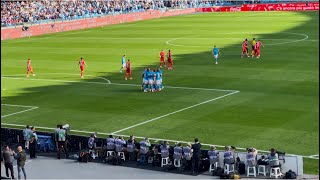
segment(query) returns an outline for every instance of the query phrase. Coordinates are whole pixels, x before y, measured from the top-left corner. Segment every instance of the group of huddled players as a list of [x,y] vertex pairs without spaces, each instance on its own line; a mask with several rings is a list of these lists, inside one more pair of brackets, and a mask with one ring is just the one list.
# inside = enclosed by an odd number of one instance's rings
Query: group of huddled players
[[144,68],[144,70],[142,76],[142,80],[143,80],[141,89],[142,88],[144,92],[153,92],[160,91],[164,88],[162,82],[162,71],[160,68],[160,67],[156,69],[155,70],[149,67],[148,68]]
[[[260,49],[261,51],[261,46],[263,46],[264,48],[264,46],[260,40],[256,41],[256,40],[254,37],[253,40],[251,42],[252,49],[251,56],[253,59],[256,55],[256,58],[260,58],[261,53]],[[241,58],[245,57],[243,56],[246,55],[248,57],[250,57],[248,48],[248,41],[246,38],[242,45],[242,51]]]

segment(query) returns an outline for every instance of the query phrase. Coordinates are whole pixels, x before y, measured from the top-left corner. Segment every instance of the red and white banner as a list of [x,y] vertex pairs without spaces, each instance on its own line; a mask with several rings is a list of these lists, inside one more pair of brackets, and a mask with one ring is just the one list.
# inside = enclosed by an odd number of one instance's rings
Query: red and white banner
[[226,6],[202,8],[197,8],[196,11],[199,12],[226,12],[245,11],[304,11],[315,10],[319,10],[319,4],[318,2],[315,2],[311,3],[307,3],[309,4],[303,3],[292,3],[272,4],[243,4],[243,5],[239,7],[235,6]]
[[117,24],[128,22],[132,22],[142,20],[152,19],[157,18],[171,16],[175,16],[185,14],[190,14],[195,12],[195,9],[186,9],[182,10],[172,10],[164,12],[157,10],[152,11],[135,13],[115,15],[113,16],[108,16],[95,18],[76,20],[60,22],[56,22],[52,28],[52,24],[43,24],[31,26],[29,27],[28,31],[22,31],[22,27],[10,28],[5,29],[1,29],[1,40],[10,39],[20,38],[30,36],[35,36],[45,34],[61,32],[74,30],[78,30],[88,28]]

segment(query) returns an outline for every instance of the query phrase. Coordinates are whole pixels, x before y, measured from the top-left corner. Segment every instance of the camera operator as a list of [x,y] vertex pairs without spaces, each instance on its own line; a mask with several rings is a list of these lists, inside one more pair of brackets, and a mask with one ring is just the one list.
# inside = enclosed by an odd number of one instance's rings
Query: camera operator
[[119,136],[115,141],[115,149],[117,153],[120,152],[126,151],[126,148],[124,146],[126,145],[126,141],[124,140],[122,136]]
[[270,153],[267,158],[269,161],[268,161],[271,168],[278,167],[280,167],[279,158],[278,154],[274,148],[273,147],[270,151]]
[[[208,155],[210,164],[216,164],[214,163],[219,162],[219,152],[217,151],[215,146],[211,146],[209,152],[208,150]],[[217,168],[216,166],[215,168]]]
[[178,142],[174,148],[174,151],[173,158],[177,160],[181,160],[182,158],[182,154],[183,150],[182,146],[180,142]]
[[198,171],[199,173],[200,164],[201,148],[201,144],[199,142],[198,138],[195,138],[194,142],[195,142],[192,146],[193,151],[192,164],[192,174],[195,174],[195,171]]
[[139,153],[138,157],[139,155],[138,159],[141,159],[141,155],[147,156],[146,157],[146,159],[149,152],[149,148],[151,145],[148,139],[149,138],[145,138],[144,140],[140,142],[140,149]]
[[169,157],[169,143],[167,141],[163,141],[162,145],[160,146],[161,154],[161,158],[165,158]]
[[88,140],[88,148],[91,150],[95,150],[96,148],[95,138],[97,137],[96,133],[92,133],[94,134],[91,134]]
[[14,176],[13,164],[14,156],[15,152],[13,151],[12,150],[8,145],[4,146],[5,149],[3,151],[1,155],[2,156],[3,156],[5,168],[6,174],[6,175],[9,179],[9,169],[10,171],[12,180],[13,179],[15,179]]
[[136,148],[135,143],[134,136],[131,135],[129,139],[127,141],[127,150],[129,154],[129,160],[131,161],[135,161],[136,157]]
[[187,143],[186,147],[183,147],[183,169],[190,169],[190,164],[193,154],[192,156],[193,149],[191,149],[191,144],[189,143]]
[[107,157],[107,151],[113,151],[114,153],[115,149],[115,140],[112,135],[108,135],[110,136],[107,138],[103,148],[104,150],[103,160],[104,159],[108,158]]
[[248,167],[252,167],[257,165],[256,160],[257,155],[258,151],[254,148],[247,148],[247,156],[246,154],[247,165]]
[[60,127],[58,128],[60,128],[57,132],[57,136],[56,138],[58,142],[58,159],[60,159],[60,157],[62,149],[63,147],[67,160],[69,157],[67,149],[67,137],[66,139],[67,135],[66,130],[64,129],[62,125],[60,125]]
[[230,146],[226,146],[225,148],[224,157],[224,164],[234,164],[235,162],[234,156],[234,152],[232,150]]

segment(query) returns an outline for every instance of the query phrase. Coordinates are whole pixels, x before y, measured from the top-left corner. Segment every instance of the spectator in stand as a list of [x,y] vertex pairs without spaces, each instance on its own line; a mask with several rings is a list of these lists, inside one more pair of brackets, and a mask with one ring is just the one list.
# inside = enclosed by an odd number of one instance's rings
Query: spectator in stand
[[14,156],[16,160],[17,158],[17,163],[18,175],[18,179],[21,179],[21,171],[22,171],[24,175],[24,179],[26,179],[26,172],[24,167],[26,160],[26,155],[21,146],[18,146],[17,151],[18,149],[18,153],[14,153]]
[[195,142],[192,146],[193,151],[192,164],[192,174],[195,174],[195,171],[199,172],[200,164],[201,148],[201,144],[199,142],[198,138],[195,138],[194,142]]
[[269,161],[268,161],[271,168],[278,167],[280,167],[279,158],[278,154],[274,148],[273,147],[270,151],[270,153],[267,158]]
[[6,145],[4,148],[5,148],[2,153],[2,156],[0,157],[3,157],[6,173],[6,175],[9,179],[9,169],[11,174],[11,179],[15,179],[14,176],[13,164],[14,154],[15,152],[11,150],[11,148],[10,147]]

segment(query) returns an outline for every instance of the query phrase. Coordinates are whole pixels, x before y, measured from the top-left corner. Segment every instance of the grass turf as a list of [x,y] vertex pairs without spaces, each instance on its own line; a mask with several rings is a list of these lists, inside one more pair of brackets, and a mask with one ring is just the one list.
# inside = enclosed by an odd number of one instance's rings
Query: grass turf
[[[319,17],[317,12],[258,12],[238,13],[227,13],[197,14],[157,19],[84,30],[47,35],[22,39],[2,41],[1,48],[1,87],[1,104],[15,104],[40,107],[38,109],[2,118],[2,122],[40,126],[53,127],[58,123],[69,123],[73,129],[110,133],[201,102],[228,94],[230,92],[167,88],[161,93],[141,93],[140,87],[121,85],[107,85],[107,79],[114,83],[140,84],[142,68],[148,66],[157,67],[159,60],[158,55],[161,49],[173,51],[174,71],[164,70],[164,85],[190,87],[240,90],[240,92],[178,113],[173,114],[118,133],[159,138],[192,141],[196,136],[204,143],[250,147],[267,150],[273,147],[285,152],[304,155],[319,154],[319,119],[318,82],[319,68],[318,49]],[[241,42],[245,38],[251,39],[254,37],[260,39],[265,45],[262,49],[261,59],[240,58]],[[124,53],[132,62],[134,80],[124,81],[124,74],[119,73],[121,57]],[[87,77],[83,80],[79,79],[79,69],[77,64],[80,57],[84,57],[89,67],[86,70]],[[26,60],[29,56],[32,60],[32,64],[37,76],[28,79],[24,78]],[[304,173],[318,173],[318,160],[306,160]],[[215,65],[210,51],[215,43],[220,49],[219,65]],[[26,109],[22,107],[12,107],[2,106],[1,116]]]

